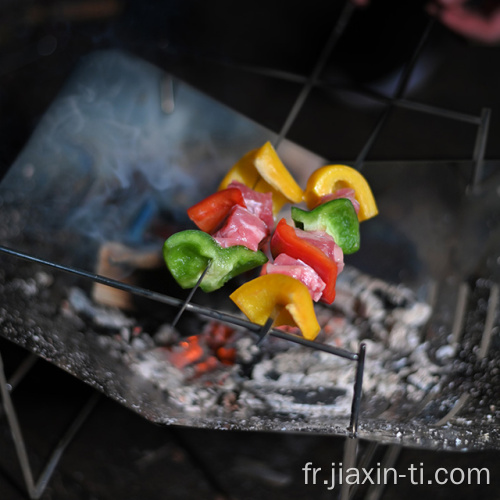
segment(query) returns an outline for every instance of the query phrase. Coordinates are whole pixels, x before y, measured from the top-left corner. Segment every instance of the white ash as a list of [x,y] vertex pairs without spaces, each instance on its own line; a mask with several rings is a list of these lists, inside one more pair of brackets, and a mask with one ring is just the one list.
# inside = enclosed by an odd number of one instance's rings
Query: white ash
[[42,271],[35,273],[33,277],[24,279],[20,278],[16,278],[11,281],[9,286],[10,286],[14,289],[20,290],[26,297],[33,297],[37,295],[41,290],[45,288],[49,288],[53,283],[53,277],[49,274]]
[[155,347],[155,343],[154,341],[150,336],[146,335],[142,335],[139,337],[140,336],[134,337],[132,338],[131,343],[132,348],[138,351],[145,351],[149,349],[153,349]]
[[39,287],[44,288],[46,288],[51,287],[54,281],[54,277],[50,274],[43,271],[39,271],[35,273],[35,280]]
[[428,320],[430,313],[430,309],[429,305],[421,302],[414,302],[407,308],[403,308],[395,309],[392,314],[393,318],[394,318],[410,327],[418,328]]
[[[233,367],[220,364],[214,371],[198,376],[194,365],[179,369],[172,366],[166,352],[180,340],[180,333],[168,325],[163,325],[155,332],[134,337],[131,333],[137,329],[127,317],[117,311],[115,317],[108,308],[97,307],[78,290],[72,289],[69,301],[73,308],[85,314],[100,314],[118,331],[117,336],[127,347],[116,350],[125,354],[127,364],[140,376],[167,394],[171,402],[191,414],[222,414],[229,411],[248,419],[257,413],[264,411],[268,414],[294,414],[304,416],[346,416],[350,415],[357,363],[328,353],[301,346],[269,336],[260,348],[256,346],[256,336],[237,327],[230,346],[236,349],[236,363]],[[363,387],[364,399],[369,402],[371,398],[384,399],[390,404],[405,399],[413,403],[421,400],[429,389],[438,382],[443,369],[432,362],[427,354],[428,346],[422,339],[422,329],[430,317],[431,307],[418,301],[409,289],[373,279],[347,266],[337,282],[337,298],[332,306],[317,304],[316,313],[322,329],[317,341],[357,353],[361,342],[366,342],[367,350]],[[241,367],[251,367],[245,372]]]
[[122,327],[121,329],[120,327],[119,334],[120,336],[124,341],[128,343],[131,341],[132,333],[130,328],[126,327]]
[[234,392],[238,390],[239,379],[237,366],[230,367],[211,373],[211,384],[207,385],[205,378],[196,378],[193,367],[189,366],[179,370],[169,362],[165,349],[156,347],[138,353],[132,349],[127,354],[127,364],[140,376],[149,381],[156,387],[168,394],[170,402],[189,413],[202,413],[207,411],[222,410],[219,406],[219,401],[224,393]]
[[437,349],[435,353],[436,359],[437,359],[441,361],[445,361],[450,359],[454,357],[456,353],[456,346],[450,345],[443,345]]
[[259,347],[255,343],[254,339],[248,336],[244,336],[238,339],[237,339],[234,345],[237,351],[237,362],[242,363],[251,363],[260,352]]
[[154,335],[154,342],[158,345],[163,346],[167,346],[172,345],[179,341],[180,337],[179,333],[172,325],[168,324],[163,324],[159,329]]
[[185,386],[185,374],[180,370],[170,364],[167,359],[163,351],[159,349],[153,349],[138,356],[132,356],[132,361],[129,365],[140,375],[146,379],[154,382],[155,386],[161,389],[169,392],[181,389]]
[[11,286],[20,290],[24,295],[28,297],[32,297],[38,294],[39,288],[38,290],[38,285],[35,279],[29,278],[31,279],[24,279],[16,278],[11,282]]
[[[362,340],[367,346],[367,353],[363,386],[364,395],[368,398],[375,396],[390,400],[406,398],[414,402],[424,397],[427,390],[437,382],[442,369],[431,362],[427,355],[427,344],[421,342],[421,330],[428,320],[432,309],[426,304],[417,302],[411,291],[403,287],[390,285],[380,280],[375,280],[347,267],[346,273],[337,286],[337,299],[332,307],[317,305],[317,315],[325,333],[322,342],[356,352]],[[251,381],[245,383],[244,387],[275,389],[289,387],[342,388],[347,396],[335,402],[341,410],[349,410],[355,376],[356,364],[331,354],[300,347],[276,354],[256,365],[253,372]],[[275,397],[267,395],[261,399],[276,410],[289,403],[291,411],[298,411],[298,405],[303,409],[308,405],[300,405],[281,395]],[[316,408],[311,408],[311,412],[316,412]]]
[[[275,387],[262,387],[247,383],[239,395],[239,400],[240,404],[250,407],[253,411],[264,411],[268,413],[288,414],[292,419],[294,414],[311,418],[323,416],[344,416],[349,414],[352,402],[352,394],[348,393],[336,399],[334,404],[307,404],[296,401],[292,395],[277,392]],[[290,390],[294,390],[291,386]]]
[[413,327],[402,322],[397,322],[392,328],[387,337],[388,344],[391,350],[395,352],[407,352],[411,351],[419,346],[421,342],[418,328]]
[[135,320],[125,315],[119,308],[100,306],[91,301],[84,291],[76,287],[72,287],[69,292],[68,297],[69,304],[74,311],[86,317],[91,319],[94,325],[112,330],[120,330],[124,328],[129,327],[135,324]]

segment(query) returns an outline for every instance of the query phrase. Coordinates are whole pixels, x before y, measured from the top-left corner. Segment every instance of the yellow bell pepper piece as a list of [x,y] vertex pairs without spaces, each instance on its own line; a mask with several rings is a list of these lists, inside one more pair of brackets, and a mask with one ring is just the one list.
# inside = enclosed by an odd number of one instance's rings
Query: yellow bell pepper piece
[[273,196],[273,211],[275,216],[286,202],[297,203],[302,201],[304,193],[280,159],[270,142],[266,142],[262,147],[253,150],[244,155],[229,171],[224,178],[219,186],[219,190],[224,189],[233,181],[238,181],[259,192],[271,192]]
[[267,274],[245,283],[237,289],[230,295],[231,299],[248,318],[252,322],[263,326],[271,316],[274,320],[273,326],[289,325],[298,327],[305,339],[314,340],[320,331],[320,327],[315,314],[313,302],[307,287],[300,281],[287,275],[277,274]]
[[358,218],[360,222],[378,215],[378,209],[370,187],[365,178],[355,169],[351,167],[343,165],[329,165],[320,168],[313,172],[309,178],[304,193],[304,198],[309,209],[315,208],[321,201],[322,197],[331,194],[337,190],[343,188],[352,188],[355,192],[355,198],[360,204]]

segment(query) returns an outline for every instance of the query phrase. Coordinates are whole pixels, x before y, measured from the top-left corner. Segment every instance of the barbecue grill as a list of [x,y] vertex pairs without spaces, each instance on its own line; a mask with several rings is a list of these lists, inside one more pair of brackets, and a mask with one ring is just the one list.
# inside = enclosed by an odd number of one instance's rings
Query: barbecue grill
[[[345,437],[344,464],[369,464],[378,445],[389,446],[382,463],[391,466],[404,446],[430,450],[497,450],[499,439],[497,420],[498,388],[498,267],[496,162],[486,159],[491,111],[488,106],[471,113],[415,99],[420,79],[434,63],[429,49],[440,33],[433,20],[411,24],[416,33],[400,67],[388,71],[393,78],[389,94],[370,82],[354,83],[345,76],[342,56],[360,15],[349,3],[331,6],[329,35],[311,42],[317,58],[298,73],[273,66],[256,66],[239,46],[239,60],[229,51],[225,61],[163,40],[143,46],[100,47],[85,54],[74,67],[14,159],[1,184],[2,336],[82,380],[96,390],[49,460],[39,479],[35,480],[9,389],[34,365],[30,356],[9,382],[0,368],[2,400],[29,498],[41,497],[64,449],[96,405],[96,394],[102,393],[153,423],[220,430],[296,433]],[[266,331],[237,315],[228,300],[230,286],[217,293],[189,297],[159,269],[157,255],[163,237],[187,224],[184,209],[214,190],[225,171],[246,151],[269,140],[275,145],[302,186],[311,171],[331,158],[358,167],[371,183],[381,211],[377,219],[362,226],[363,250],[351,259],[340,279],[335,312],[320,308],[329,329],[342,328],[338,346],[325,333],[312,343],[278,330]],[[230,72],[243,81],[283,83],[285,90],[275,112],[256,120],[244,104],[236,111],[218,98],[206,73],[203,93],[185,61],[196,55],[195,68],[210,64],[224,76]],[[462,151],[443,149],[430,159],[425,157],[425,144],[404,156],[397,146],[383,156],[388,131],[397,137],[397,117],[412,112],[416,123],[442,123],[453,134],[459,129],[466,160],[453,157]],[[182,367],[171,360],[191,353],[188,338],[206,338],[220,324],[228,326],[240,357],[235,365],[212,372],[182,357]],[[342,154],[332,152],[334,142],[320,140],[309,132],[323,108],[325,95],[342,122],[360,124],[355,142],[347,142]],[[182,306],[186,306],[176,332],[167,327]],[[347,135],[337,123],[332,125],[331,137]],[[340,497],[349,499],[357,492],[344,486]],[[140,7],[131,5],[134,15],[144,14]],[[267,335],[261,348],[256,346],[260,335]],[[360,452],[360,439],[370,443]]]

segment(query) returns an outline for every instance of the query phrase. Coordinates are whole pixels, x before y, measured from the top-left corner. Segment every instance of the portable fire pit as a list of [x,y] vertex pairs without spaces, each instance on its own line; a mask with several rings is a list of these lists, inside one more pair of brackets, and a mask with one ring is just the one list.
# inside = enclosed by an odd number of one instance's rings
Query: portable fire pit
[[[154,423],[215,429],[321,433],[347,436],[346,459],[354,461],[356,438],[392,445],[453,450],[498,449],[500,442],[497,407],[500,385],[498,318],[499,287],[488,266],[498,247],[497,174],[484,158],[489,112],[472,117],[440,109],[429,109],[401,99],[412,68],[410,64],[386,110],[398,105],[473,124],[477,129],[476,147],[469,165],[456,162],[366,162],[366,157],[388,115],[383,114],[355,162],[372,185],[381,214],[362,226],[362,251],[348,259],[337,285],[337,298],[332,306],[316,306],[322,332],[314,343],[280,330],[271,330],[260,346],[261,327],[246,321],[227,297],[251,272],[213,294],[195,293],[175,329],[171,324],[188,295],[171,279],[161,260],[161,246],[167,236],[187,226],[186,208],[215,190],[223,174],[244,153],[270,139],[302,186],[311,172],[326,161],[286,139],[287,133],[341,33],[337,27],[280,132],[274,133],[236,113],[147,62],[117,50],[89,54],[51,106],[0,186],[0,259],[0,333],[4,337],[43,358]],[[37,497],[46,482],[34,483],[7,390],[2,392],[31,497]],[[338,26],[348,21],[350,8],[346,8]]]

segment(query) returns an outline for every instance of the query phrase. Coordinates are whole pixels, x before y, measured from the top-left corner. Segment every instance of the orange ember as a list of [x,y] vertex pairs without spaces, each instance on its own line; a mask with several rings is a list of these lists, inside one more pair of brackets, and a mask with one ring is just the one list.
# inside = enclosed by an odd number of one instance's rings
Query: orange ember
[[197,363],[195,366],[195,376],[200,376],[208,372],[215,370],[219,365],[219,360],[214,356],[209,356],[205,361]]
[[218,358],[223,364],[228,365],[232,365],[235,363],[236,355],[236,348],[219,347],[216,352],[216,354]]
[[225,346],[232,338],[234,334],[234,329],[226,325],[216,322],[212,322],[207,325],[207,327],[202,334],[207,337],[206,338],[207,345],[213,350],[216,351],[220,347]]
[[231,344],[236,330],[228,326],[214,321],[207,325],[201,334],[188,337],[179,342],[168,351],[168,357],[170,361],[176,368],[181,369],[188,366],[194,365],[194,370],[195,376],[199,376],[211,371],[215,370],[223,365],[233,365],[236,361],[237,350]]
[[202,359],[205,354],[204,350],[200,344],[198,336],[191,336],[180,342],[170,351],[169,358],[172,364],[177,368],[181,369]]

